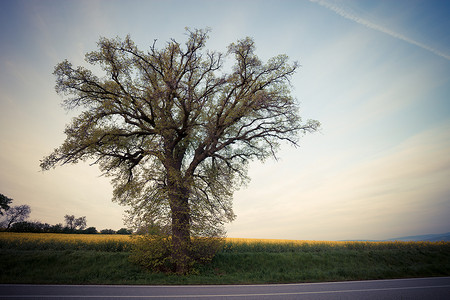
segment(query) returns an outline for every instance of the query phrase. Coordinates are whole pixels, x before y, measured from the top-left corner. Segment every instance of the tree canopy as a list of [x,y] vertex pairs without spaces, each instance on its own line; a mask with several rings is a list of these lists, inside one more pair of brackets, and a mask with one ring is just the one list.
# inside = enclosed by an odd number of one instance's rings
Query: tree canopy
[[6,211],[10,208],[9,204],[14,200],[2,194],[0,194],[0,215],[3,215],[4,212],[2,211]]
[[31,209],[29,205],[18,205],[20,206],[15,206],[11,207],[6,211],[5,215],[5,219],[3,222],[7,230],[15,223],[17,223],[22,222],[28,218],[31,212]]
[[77,218],[73,215],[65,215],[64,217],[66,225],[66,227],[70,229],[71,230],[84,230],[86,227],[86,216],[81,217]]
[[[173,254],[177,272],[184,272],[189,258],[188,247],[191,235],[219,235],[222,224],[235,218],[232,208],[232,194],[247,179],[248,162],[254,159],[262,160],[275,155],[281,141],[297,145],[300,134],[318,130],[319,122],[311,120],[303,123],[298,112],[298,105],[290,93],[289,80],[298,67],[297,63],[289,63],[287,55],[278,55],[264,63],[256,56],[254,41],[248,37],[229,45],[227,54],[204,50],[209,30],[187,30],[187,40],[184,46],[172,39],[161,49],[156,48],[156,41],[145,51],[140,50],[128,35],[125,39],[100,38],[98,50],[86,54],[86,62],[100,66],[104,73],[103,78],[85,67],[74,67],[67,59],[55,67],[57,93],[68,96],[63,103],[65,109],[82,111],[65,129],[66,141],[41,161],[41,168],[46,170],[58,165],[88,161],[99,166],[106,175],[111,176],[114,187],[113,200],[130,206],[130,219],[136,222],[146,220],[167,229],[173,238]],[[235,63],[230,73],[222,71],[225,56],[234,58]]]

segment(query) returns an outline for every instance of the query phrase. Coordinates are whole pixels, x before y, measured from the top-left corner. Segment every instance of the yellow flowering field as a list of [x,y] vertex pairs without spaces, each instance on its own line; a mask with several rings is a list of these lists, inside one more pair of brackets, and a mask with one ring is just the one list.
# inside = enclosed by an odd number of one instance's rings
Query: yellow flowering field
[[[391,241],[376,242],[366,241],[317,241],[299,240],[265,239],[225,238],[222,252],[232,253],[247,252],[269,252],[273,253],[286,252],[319,252],[333,249],[337,250],[341,249],[350,250],[369,250],[416,249],[450,251],[450,242],[413,242]],[[130,251],[134,241],[132,237],[128,235],[84,234],[29,233],[0,232],[0,249],[37,250],[88,250],[116,252]]]
[[36,233],[24,233],[0,232],[0,248],[11,248],[25,250],[43,250],[47,249],[56,250],[92,250],[118,252],[131,250],[131,240],[130,236],[126,235],[79,234]]
[[419,242],[409,241],[381,241],[377,242],[373,241],[320,241],[298,240],[270,239],[256,239],[234,238],[226,238],[223,252],[296,252],[300,251],[309,252],[315,252],[333,249],[360,250],[367,250],[418,249],[445,249],[450,251],[450,242],[441,241],[437,242],[429,242],[423,241]]

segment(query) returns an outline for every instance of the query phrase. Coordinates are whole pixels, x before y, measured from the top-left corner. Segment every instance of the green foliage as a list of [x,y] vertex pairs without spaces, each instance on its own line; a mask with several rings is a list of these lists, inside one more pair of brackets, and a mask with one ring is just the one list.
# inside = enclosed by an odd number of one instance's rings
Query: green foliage
[[218,252],[222,249],[224,242],[224,238],[214,237],[194,237],[192,241],[190,250],[191,256],[196,263],[201,264],[206,264],[210,263]]
[[[134,239],[130,257],[131,262],[142,266],[147,269],[157,272],[161,272],[172,273],[176,271],[176,263],[173,258],[172,252],[173,250],[171,237],[162,235],[143,235],[141,236],[135,236]],[[189,272],[196,272],[195,266],[206,264],[212,261],[217,252],[220,250],[223,244],[223,240],[219,238],[203,237],[199,237],[195,238],[192,238],[189,248],[189,267],[188,265]]]
[[[239,40],[228,47],[228,54],[236,60],[230,73],[223,73],[223,53],[204,50],[208,36],[208,30],[187,30],[188,38],[184,46],[174,40],[169,41],[162,50],[153,45],[146,51],[141,51],[128,35],[125,39],[100,38],[98,50],[86,54],[86,61],[104,72],[98,75],[85,67],[74,67],[67,59],[55,67],[56,91],[67,98],[62,103],[66,109],[80,112],[65,129],[65,142],[41,161],[41,168],[47,170],[55,166],[89,160],[93,160],[105,174],[113,178],[114,200],[129,207],[130,221],[140,223],[144,218],[163,227],[171,227],[173,247],[180,247],[172,253],[182,271],[188,243],[178,242],[193,236],[215,236],[223,230],[223,224],[235,218],[232,208],[232,197],[235,190],[248,181],[247,166],[253,159],[262,160],[274,156],[282,141],[296,146],[300,133],[315,132],[321,123],[311,120],[303,122],[298,113],[298,105],[290,93],[290,79],[298,67],[297,63],[289,63],[287,55],[279,55],[270,59],[265,63],[257,57],[253,40],[249,38]],[[77,228],[73,216],[68,216],[68,227]]]
[[130,257],[130,261],[135,264],[142,266],[147,269],[158,272],[174,272],[174,262],[171,255],[171,239],[166,237],[155,235],[156,236],[144,235],[135,237]]

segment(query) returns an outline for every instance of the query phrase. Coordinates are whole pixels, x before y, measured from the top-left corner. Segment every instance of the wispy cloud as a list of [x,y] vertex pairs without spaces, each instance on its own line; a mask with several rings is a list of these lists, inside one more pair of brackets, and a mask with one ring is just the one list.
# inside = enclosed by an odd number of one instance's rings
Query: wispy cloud
[[[448,153],[450,146],[450,122],[447,121],[428,130],[418,133],[377,157],[336,169],[331,159],[317,164],[315,169],[284,177],[278,181],[267,175],[273,182],[264,182],[264,188],[244,190],[238,193],[238,218],[233,225],[229,226],[230,236],[239,236],[235,232],[242,230],[253,237],[284,237],[297,236],[302,239],[341,239],[364,238],[380,239],[423,232],[445,232],[450,224],[447,217],[450,210],[448,199],[450,192],[447,182],[450,175],[450,160]],[[253,208],[242,210],[243,206],[251,204]]]
[[420,42],[412,39],[390,29],[380,25],[374,23],[359,16],[350,9],[341,5],[325,0],[308,0],[311,2],[316,3],[328,9],[345,18],[367,27],[374,30],[384,33],[393,37],[397,39],[402,40],[412,45],[414,45],[431,52],[448,60],[450,60],[450,55],[444,53],[430,46]]

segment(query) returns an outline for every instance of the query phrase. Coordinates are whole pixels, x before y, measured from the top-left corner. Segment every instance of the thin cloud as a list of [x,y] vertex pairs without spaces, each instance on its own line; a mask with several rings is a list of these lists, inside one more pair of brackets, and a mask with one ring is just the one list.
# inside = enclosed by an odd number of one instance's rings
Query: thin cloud
[[358,16],[350,11],[346,8],[340,6],[334,3],[331,3],[325,0],[308,0],[311,2],[316,3],[328,9],[345,18],[372,29],[389,35],[400,40],[402,40],[412,45],[414,45],[431,52],[448,60],[450,60],[450,55],[448,55],[427,45],[407,37],[382,26],[371,22]]
[[[259,190],[243,190],[237,195],[238,219],[228,229],[230,236],[239,236],[239,232],[245,232],[247,236],[288,238],[294,236],[301,239],[316,239],[321,240],[366,238],[381,239],[424,232],[445,232],[450,224],[447,217],[450,211],[448,179],[450,175],[450,158],[447,153],[450,148],[450,120],[435,127],[417,134],[376,158],[349,165],[340,170],[331,165],[333,159],[317,164],[315,169],[295,175],[291,174],[289,180],[273,181]],[[275,198],[277,205],[272,205]]]

